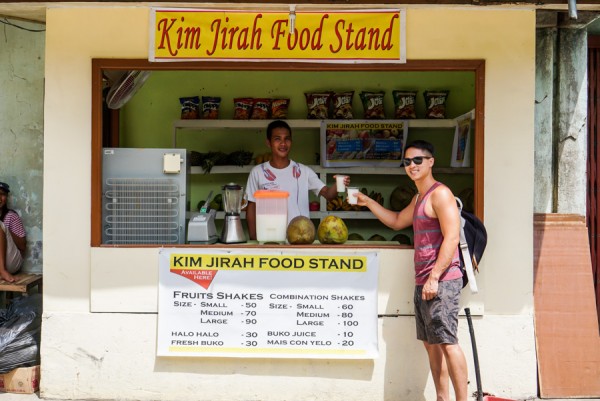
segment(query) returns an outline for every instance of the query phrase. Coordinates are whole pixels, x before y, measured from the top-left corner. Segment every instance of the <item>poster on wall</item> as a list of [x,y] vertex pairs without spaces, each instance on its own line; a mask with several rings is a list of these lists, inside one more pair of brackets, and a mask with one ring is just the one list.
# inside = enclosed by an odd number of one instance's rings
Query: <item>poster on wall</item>
[[455,119],[456,123],[455,132],[453,143],[451,162],[451,167],[470,167],[470,159],[471,139],[473,134],[474,124],[474,110],[471,111],[460,116]]
[[321,124],[320,138],[321,162],[322,167],[354,167],[359,166],[382,167],[400,167],[408,132],[408,122],[404,120],[354,120],[350,121],[336,120],[323,120]]
[[363,359],[378,358],[377,300],[378,252],[312,252],[286,254],[274,251],[201,249],[161,249],[159,256],[159,295],[157,356],[217,357]]

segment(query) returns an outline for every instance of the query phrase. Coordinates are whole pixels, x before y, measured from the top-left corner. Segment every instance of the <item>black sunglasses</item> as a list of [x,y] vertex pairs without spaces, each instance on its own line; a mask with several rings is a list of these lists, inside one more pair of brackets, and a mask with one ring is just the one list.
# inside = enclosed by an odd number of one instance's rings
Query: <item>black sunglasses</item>
[[422,164],[424,159],[430,159],[433,157],[425,156],[415,156],[417,157],[409,158],[403,158],[401,161],[401,166],[406,167],[410,166],[411,162],[414,162],[415,165],[420,165]]

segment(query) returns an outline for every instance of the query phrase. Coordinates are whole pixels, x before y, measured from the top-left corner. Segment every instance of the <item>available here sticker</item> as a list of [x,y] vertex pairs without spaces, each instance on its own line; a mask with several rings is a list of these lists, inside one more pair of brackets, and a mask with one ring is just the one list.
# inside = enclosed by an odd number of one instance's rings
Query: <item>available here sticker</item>
[[150,61],[248,60],[346,62],[406,62],[405,47],[405,10],[371,10],[326,12],[297,11],[293,14],[286,12],[259,12],[230,10],[171,9],[154,8],[151,12]]

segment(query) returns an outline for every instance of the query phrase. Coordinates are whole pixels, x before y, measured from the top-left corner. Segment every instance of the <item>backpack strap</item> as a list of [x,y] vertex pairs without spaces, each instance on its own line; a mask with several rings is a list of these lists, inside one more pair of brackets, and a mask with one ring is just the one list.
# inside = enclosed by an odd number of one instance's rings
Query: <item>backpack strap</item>
[[461,213],[462,211],[463,205],[461,201],[458,197],[455,197],[456,201],[458,205],[460,222],[460,235],[459,246],[468,280],[468,283],[472,294],[478,293],[478,289],[474,273],[473,265],[471,256],[469,252],[468,245],[464,231],[465,221]]

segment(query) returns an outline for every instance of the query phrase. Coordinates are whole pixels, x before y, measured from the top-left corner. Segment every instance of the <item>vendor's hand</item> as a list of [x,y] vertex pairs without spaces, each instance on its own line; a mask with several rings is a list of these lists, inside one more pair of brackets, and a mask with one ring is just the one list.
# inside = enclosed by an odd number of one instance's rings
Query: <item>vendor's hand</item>
[[[350,178],[347,174],[344,178],[344,184],[347,188],[349,186],[350,182]],[[336,179],[337,177],[337,175],[333,175],[333,178]]]
[[422,292],[422,299],[427,301],[433,299],[437,296],[439,284],[438,281],[430,277],[427,281],[423,287]]

